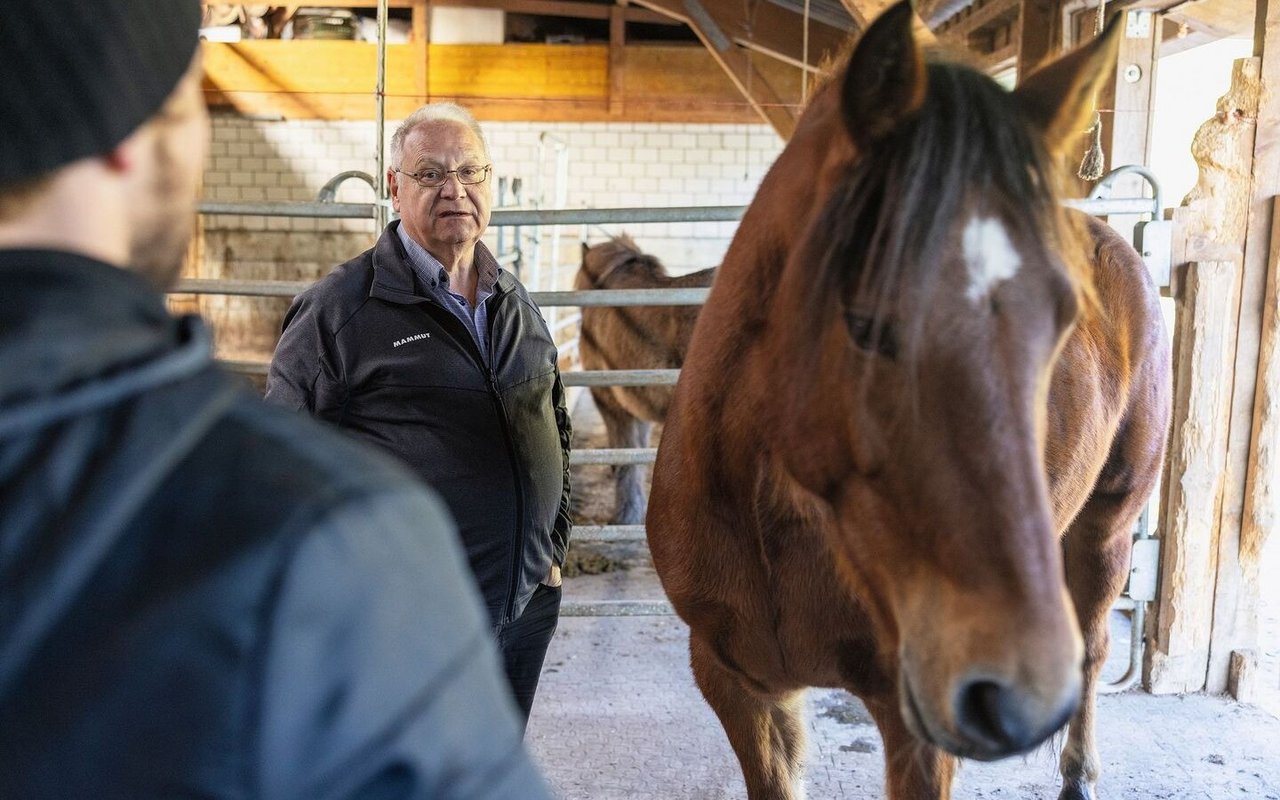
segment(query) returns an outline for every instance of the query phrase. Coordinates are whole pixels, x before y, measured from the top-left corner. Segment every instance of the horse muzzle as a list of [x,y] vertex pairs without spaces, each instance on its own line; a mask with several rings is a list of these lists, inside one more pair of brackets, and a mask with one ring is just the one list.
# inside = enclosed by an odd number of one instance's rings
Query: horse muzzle
[[988,674],[976,673],[958,681],[950,694],[950,706],[943,714],[934,714],[913,689],[905,670],[901,678],[902,712],[909,727],[916,736],[958,757],[989,761],[1026,753],[1041,744],[1065,725],[1076,711],[1081,700],[1081,686],[1078,680],[1067,686],[1048,700],[1016,682],[994,678]]

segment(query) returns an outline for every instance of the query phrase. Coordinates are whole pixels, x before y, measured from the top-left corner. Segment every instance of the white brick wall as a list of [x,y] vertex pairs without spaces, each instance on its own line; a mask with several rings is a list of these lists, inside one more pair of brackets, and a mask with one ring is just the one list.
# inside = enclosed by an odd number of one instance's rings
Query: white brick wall
[[[554,149],[548,144],[539,163],[540,137],[567,145],[569,158],[566,207],[701,205],[735,205],[749,202],[765,171],[781,149],[781,140],[765,125],[626,123],[484,123],[498,177],[522,179],[524,204],[534,202],[541,176],[545,207],[554,207]],[[372,122],[264,121],[221,115],[214,118],[212,147],[204,184],[205,199],[223,201],[310,201],[329,177],[346,170],[374,171]],[[627,230],[643,248],[661,257],[675,273],[719,263],[736,227],[736,223],[610,225],[586,231],[590,241]],[[212,215],[203,222],[224,252],[217,272],[241,278],[235,264],[261,261],[247,250],[262,244],[259,237],[236,237],[236,231],[346,233],[353,255],[373,240],[372,221],[275,219]],[[582,226],[561,228],[563,269],[556,282],[563,283],[571,274]],[[355,180],[344,183],[337,196],[340,202],[369,202],[374,197],[367,185]],[[286,268],[285,272],[304,275],[324,267],[308,260],[301,268]],[[551,248],[545,232],[541,249],[545,260]],[[338,236],[330,244],[339,247],[344,240]],[[396,124],[387,124],[388,139]]]

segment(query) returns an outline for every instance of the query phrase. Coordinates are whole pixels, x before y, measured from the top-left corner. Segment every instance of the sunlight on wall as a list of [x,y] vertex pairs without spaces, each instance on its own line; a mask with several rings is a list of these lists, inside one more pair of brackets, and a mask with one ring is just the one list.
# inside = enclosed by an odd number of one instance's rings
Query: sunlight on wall
[[1159,61],[1150,163],[1161,183],[1164,206],[1178,206],[1197,180],[1197,168],[1190,152],[1191,141],[1199,126],[1214,114],[1217,100],[1228,90],[1232,62],[1236,59],[1251,56],[1253,43],[1247,39],[1224,39],[1163,58]]

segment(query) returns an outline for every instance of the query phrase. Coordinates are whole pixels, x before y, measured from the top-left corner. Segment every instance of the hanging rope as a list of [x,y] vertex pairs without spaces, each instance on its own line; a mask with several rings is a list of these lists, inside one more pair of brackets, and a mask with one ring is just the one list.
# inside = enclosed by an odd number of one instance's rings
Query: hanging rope
[[[1105,157],[1102,144],[1102,121],[1097,99],[1095,97],[1095,109],[1093,122],[1088,131],[1090,135],[1090,143],[1083,157],[1078,172],[1079,177],[1088,181],[1095,181],[1103,176]],[[1095,24],[1095,37],[1101,35],[1104,29],[1106,0],[1099,0]]]

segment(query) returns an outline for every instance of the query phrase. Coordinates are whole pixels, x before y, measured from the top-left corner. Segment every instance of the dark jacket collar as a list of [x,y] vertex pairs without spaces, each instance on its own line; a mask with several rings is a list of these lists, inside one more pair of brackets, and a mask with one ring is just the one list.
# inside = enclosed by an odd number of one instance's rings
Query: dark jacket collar
[[54,417],[129,394],[207,366],[212,359],[209,335],[195,317],[175,318],[168,312],[162,295],[139,275],[81,255],[47,250],[0,250],[0,364],[0,433],[17,425]]
[[[403,304],[430,302],[418,286],[414,271],[396,229],[399,224],[399,220],[389,223],[377,241],[372,251],[372,257],[374,274],[369,294],[373,298]],[[499,296],[515,288],[515,279],[504,270],[498,269],[494,295]],[[479,242],[475,247],[490,261],[497,262],[483,243]]]

